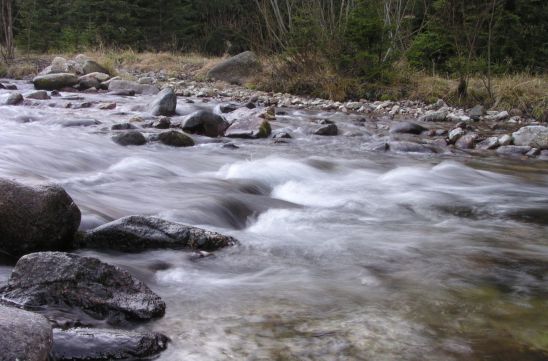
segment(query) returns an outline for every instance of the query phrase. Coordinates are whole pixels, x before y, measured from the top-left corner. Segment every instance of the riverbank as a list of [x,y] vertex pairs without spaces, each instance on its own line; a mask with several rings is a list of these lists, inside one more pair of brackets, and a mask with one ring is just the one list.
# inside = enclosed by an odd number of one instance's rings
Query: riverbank
[[[542,122],[548,122],[548,75],[510,74],[492,78],[492,95],[487,91],[485,78],[471,77],[469,83],[468,96],[462,100],[457,94],[458,79],[414,71],[404,64],[399,65],[392,82],[388,84],[357,84],[354,80],[336,76],[322,67],[306,73],[291,73],[278,59],[262,57],[263,71],[258,73],[244,85],[245,89],[287,93],[297,96],[311,97],[343,102],[350,100],[355,101],[356,87],[371,87],[370,92],[374,95],[367,101],[386,100],[398,101],[409,100],[432,104],[440,98],[449,105],[461,108],[471,107],[480,104],[491,110],[510,111],[514,110]],[[159,78],[204,82],[208,70],[225,59],[218,57],[207,57],[197,54],[147,53],[138,53],[130,50],[120,51],[109,50],[89,52],[85,55],[97,60],[113,73],[119,74],[124,79],[134,80],[143,74],[151,74]],[[68,54],[31,55],[27,57],[19,57],[11,67],[0,66],[0,76],[19,79],[31,78],[46,66],[58,55],[68,59],[77,54]]]

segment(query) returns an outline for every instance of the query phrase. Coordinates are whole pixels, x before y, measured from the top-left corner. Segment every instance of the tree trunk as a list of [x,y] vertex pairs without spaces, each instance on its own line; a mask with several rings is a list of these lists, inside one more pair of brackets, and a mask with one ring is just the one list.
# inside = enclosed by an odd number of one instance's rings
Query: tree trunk
[[14,58],[14,51],[13,28],[12,0],[1,0],[1,11],[2,35],[3,35],[2,42],[2,47],[1,52],[5,62],[10,63]]

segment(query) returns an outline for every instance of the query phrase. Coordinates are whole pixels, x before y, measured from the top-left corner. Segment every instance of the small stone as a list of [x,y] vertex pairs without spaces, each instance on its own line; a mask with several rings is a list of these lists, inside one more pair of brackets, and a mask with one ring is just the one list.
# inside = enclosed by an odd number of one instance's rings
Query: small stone
[[116,108],[117,106],[118,105],[114,102],[111,102],[107,103],[103,103],[98,106],[99,109],[104,110],[112,110]]
[[476,149],[485,150],[489,150],[496,149],[499,145],[499,139],[496,137],[489,137],[476,145]]
[[46,90],[40,90],[28,94],[27,96],[26,94],[26,98],[30,99],[41,100],[46,100],[51,99]]
[[478,138],[478,134],[474,133],[470,133],[462,136],[456,141],[455,146],[460,149],[473,149],[475,145],[475,143]]
[[453,144],[461,137],[465,134],[465,132],[462,128],[458,127],[460,128],[456,128],[450,131],[448,137],[450,143]]
[[138,131],[130,131],[128,132],[116,135],[112,138],[113,141],[118,144],[124,146],[136,145],[137,146],[146,144],[146,139],[142,133]]

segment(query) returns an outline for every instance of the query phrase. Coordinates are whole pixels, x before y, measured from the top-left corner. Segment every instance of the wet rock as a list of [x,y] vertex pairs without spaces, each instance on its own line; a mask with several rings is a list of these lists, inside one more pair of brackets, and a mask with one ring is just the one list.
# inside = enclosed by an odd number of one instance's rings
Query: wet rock
[[186,248],[213,251],[224,247],[236,245],[238,241],[231,237],[194,227],[168,221],[153,217],[135,216],[129,216],[104,225],[90,231],[82,238],[80,246],[96,249],[110,249],[128,252],[138,252],[150,249],[182,249]]
[[512,135],[514,144],[520,146],[528,146],[541,149],[548,149],[548,127],[542,126],[527,126],[520,129]]
[[177,98],[172,88],[164,88],[161,92],[157,94],[155,98],[149,105],[149,112],[153,115],[157,116],[162,115],[167,116],[174,115],[176,111],[177,102]]
[[241,148],[236,145],[237,144],[232,143],[226,143],[222,145],[222,148],[229,149],[238,149]]
[[322,127],[318,129],[314,132],[315,135],[326,136],[334,136],[338,135],[338,127],[334,124],[329,124],[327,125]]
[[86,127],[98,125],[102,124],[101,122],[95,119],[70,119],[68,120],[63,120],[59,123],[64,127]]
[[536,148],[532,148],[526,155],[529,157],[535,157],[539,155],[540,155],[541,151],[540,149]]
[[499,145],[499,139],[496,137],[489,137],[476,145],[476,148],[482,150],[489,150],[496,149]]
[[215,137],[222,136],[230,125],[224,118],[209,111],[201,110],[191,114],[184,119],[182,125],[182,129],[191,133],[194,133],[211,137]]
[[114,124],[111,128],[111,130],[129,130],[136,129],[138,128],[134,125],[130,123],[120,123],[118,124]]
[[471,119],[476,121],[480,120],[480,118],[486,114],[486,111],[484,106],[480,105],[476,105],[476,106],[472,108],[469,112],[469,115]]
[[[126,271],[93,258],[58,252],[43,252],[29,254],[19,259],[6,286],[1,291],[1,296],[6,300],[28,308],[41,307],[48,317],[62,309],[66,317],[81,318],[80,311],[97,320],[105,320],[110,323],[117,323],[127,320],[147,320],[165,315],[165,303],[143,283],[132,276]],[[47,306],[51,307],[52,314],[46,313],[51,310]]]
[[232,84],[243,84],[251,77],[256,74],[261,70],[261,65],[257,56],[252,51],[246,51],[246,52],[239,54],[221,62],[212,68],[207,74],[206,78],[209,80],[218,80],[225,81]]
[[66,87],[71,87],[78,84],[78,78],[74,74],[66,73],[57,73],[53,74],[38,76],[33,79],[33,82],[36,89],[41,90],[58,90],[62,89]]
[[41,90],[33,92],[32,92],[26,95],[25,97],[28,99],[43,100],[47,100],[51,99],[51,98],[45,90]]
[[219,105],[219,111],[222,113],[229,113],[234,111],[238,109],[239,107],[238,105],[234,104],[223,104]]
[[24,361],[47,361],[52,344],[52,329],[47,319],[40,315],[15,308],[0,305],[0,347],[1,353],[0,360],[13,361],[19,360]]
[[117,106],[118,105],[114,102],[111,102],[107,103],[103,103],[98,106],[98,109],[105,110],[112,110],[116,108]]
[[168,338],[162,334],[156,333],[143,333],[120,330],[102,329],[74,328],[66,331],[55,329],[53,333],[54,340],[52,352],[53,359],[57,361],[119,360],[133,360],[137,358],[148,358],[156,355],[167,348]]
[[267,138],[271,133],[271,128],[270,123],[266,120],[256,117],[252,117],[245,119],[241,119],[234,121],[226,131],[224,136],[231,138],[241,138],[248,139]]
[[113,80],[109,82],[108,89],[111,94],[115,92],[119,93],[116,95],[129,95],[122,93],[129,92],[134,92],[134,94],[155,95],[161,91],[157,87],[153,85],[141,84],[135,82],[123,80]]
[[16,105],[22,102],[23,101],[23,97],[21,93],[17,92],[12,92],[12,93],[0,95],[0,105]]
[[136,94],[137,93],[133,90],[125,89],[120,89],[122,90],[117,90],[109,91],[108,95],[123,96],[135,96]]
[[404,141],[393,141],[388,143],[389,150],[394,152],[411,153],[436,153],[435,149],[430,146],[412,142]]
[[290,133],[286,131],[279,131],[274,134],[273,134],[272,138],[277,139],[291,139],[292,137]]
[[130,131],[123,133],[119,134],[112,137],[112,140],[116,143],[123,146],[127,146],[134,145],[138,146],[146,144],[146,139],[142,133],[138,131]]
[[504,135],[499,138],[499,145],[504,146],[506,146],[512,144],[513,139],[512,138],[510,135]]
[[18,87],[14,84],[5,84],[4,86],[6,90],[18,90]]
[[169,129],[171,126],[171,119],[168,117],[161,117],[158,119],[156,119],[152,121],[145,123],[144,127],[147,127],[159,129]]
[[477,133],[470,133],[461,137],[456,141],[455,146],[460,149],[473,149],[478,138],[479,137]]
[[426,114],[419,118],[420,121],[427,122],[441,122],[446,120],[448,114],[448,110],[440,110],[438,111],[430,112]]
[[465,134],[465,131],[461,128],[459,127],[454,129],[449,132],[448,139],[451,144],[453,144],[461,137]]
[[399,123],[394,123],[390,128],[390,133],[395,134],[403,133],[408,134],[420,134],[427,129],[415,123],[407,122],[397,122]]
[[389,150],[390,150],[389,144],[386,142],[381,142],[383,141],[379,142],[375,142],[371,143],[365,145],[364,148],[369,151],[380,152],[385,152]]
[[88,60],[84,63],[83,68],[83,72],[84,74],[97,73],[109,74],[110,73],[107,69],[96,62],[92,60]]
[[161,143],[169,146],[178,147],[187,147],[194,146],[195,144],[192,138],[185,134],[184,133],[172,130],[170,131],[164,132],[158,135],[158,138]]
[[506,145],[508,146],[502,146],[497,149],[497,154],[501,155],[514,156],[518,156],[527,154],[532,148],[528,146],[527,146]]
[[61,187],[50,184],[30,186],[7,180],[0,179],[0,251],[15,258],[27,253],[42,250],[62,250],[70,248],[75,234],[79,226],[81,217],[80,211],[71,198]]

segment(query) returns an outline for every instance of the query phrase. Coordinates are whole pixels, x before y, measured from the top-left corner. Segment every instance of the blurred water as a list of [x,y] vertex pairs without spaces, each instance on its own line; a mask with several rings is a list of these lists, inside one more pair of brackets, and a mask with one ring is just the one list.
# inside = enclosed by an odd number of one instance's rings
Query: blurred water
[[[278,125],[290,128],[297,138],[289,144],[275,144],[268,140],[236,142],[241,149],[225,149],[217,140],[197,138],[198,146],[181,150],[152,143],[141,147],[121,147],[112,142],[107,131],[111,124],[129,119],[146,100],[138,97],[134,99],[111,98],[119,103],[116,112],[61,108],[68,100],[59,99],[26,107],[0,107],[0,176],[29,182],[52,181],[63,185],[83,212],[83,230],[129,214],[149,214],[226,233],[240,239],[242,246],[217,252],[215,257],[196,260],[183,251],[156,251],[128,255],[80,251],[127,268],[164,298],[168,306],[165,318],[139,327],[164,332],[173,340],[161,360],[546,360],[548,350],[548,167],[547,163],[449,157],[409,157],[370,153],[362,149],[371,136],[321,138],[308,135],[306,121],[316,117],[340,119],[340,114],[289,113]],[[64,127],[63,120],[95,118],[104,124],[92,127]],[[9,277],[9,267],[0,267],[0,284]],[[106,95],[86,95],[86,100],[103,100]]]

